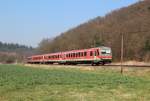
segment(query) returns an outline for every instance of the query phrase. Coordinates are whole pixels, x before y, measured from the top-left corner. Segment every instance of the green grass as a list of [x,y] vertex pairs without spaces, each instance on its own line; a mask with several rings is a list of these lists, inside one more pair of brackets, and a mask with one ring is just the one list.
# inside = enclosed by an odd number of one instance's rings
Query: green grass
[[[150,101],[150,72],[144,72],[141,76],[137,75],[137,70],[132,70],[128,71],[125,75],[121,75],[117,70],[107,69],[108,70],[100,69],[91,71],[87,71],[78,69],[64,68],[41,69],[25,67],[26,66],[12,65],[0,65],[0,101]],[[140,70],[140,74],[141,72],[143,70]]]

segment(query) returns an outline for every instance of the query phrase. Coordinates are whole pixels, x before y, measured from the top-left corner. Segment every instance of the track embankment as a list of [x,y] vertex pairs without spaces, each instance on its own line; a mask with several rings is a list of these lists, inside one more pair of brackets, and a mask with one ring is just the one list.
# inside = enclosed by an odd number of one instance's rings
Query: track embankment
[[[25,64],[25,66],[36,68],[50,69],[57,68],[74,68],[86,70],[90,70],[101,69],[101,68],[106,69],[120,69],[121,65],[117,65],[113,64],[105,65],[94,66],[88,65],[64,65],[52,64],[54,65],[50,64],[52,65],[37,64]],[[137,69],[135,68],[140,69],[150,69],[150,65],[122,65],[122,67],[126,69],[130,68],[134,68]]]

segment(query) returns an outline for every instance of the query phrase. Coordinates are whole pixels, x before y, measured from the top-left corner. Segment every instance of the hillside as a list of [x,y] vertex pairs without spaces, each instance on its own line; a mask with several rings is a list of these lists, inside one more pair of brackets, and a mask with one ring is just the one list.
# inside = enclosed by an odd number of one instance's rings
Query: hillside
[[46,39],[42,40],[40,44],[38,49],[45,53],[46,52],[53,52],[69,50],[74,49],[79,49],[92,47],[104,45],[104,46],[108,46],[112,48],[114,60],[119,60],[120,56],[121,37],[121,33],[125,34],[124,35],[124,44],[125,42],[124,49],[124,54],[125,60],[130,60],[149,61],[150,59],[150,7],[150,0],[144,0],[146,1],[141,1],[133,5],[116,10],[110,13],[103,17],[98,17],[78,26],[75,28],[69,30],[69,31],[65,32],[53,39]]

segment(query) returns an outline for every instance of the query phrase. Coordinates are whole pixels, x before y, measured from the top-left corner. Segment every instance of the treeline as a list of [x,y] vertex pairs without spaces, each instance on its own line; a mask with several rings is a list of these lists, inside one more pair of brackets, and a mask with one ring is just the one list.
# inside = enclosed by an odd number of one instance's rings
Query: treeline
[[128,7],[125,7],[118,10],[116,10],[110,13],[103,17],[98,17],[89,21],[86,23],[80,25],[73,29],[68,30],[70,31],[65,32],[53,39],[43,39],[39,45],[38,49],[42,52],[44,53],[53,52],[63,51],[75,49],[89,48],[91,47],[102,46],[102,45],[111,47],[113,52],[113,57],[114,61],[118,61],[120,58],[121,38],[121,34],[125,35],[124,36],[124,60],[129,60],[150,61],[150,2],[149,0],[145,0],[137,3]]
[[24,62],[25,58],[26,57],[34,53],[35,51],[35,49],[34,48],[23,45],[16,44],[12,43],[6,43],[0,42],[0,63],[13,63],[18,62],[16,63],[20,62],[18,63],[23,62]]
[[0,51],[10,52],[14,51],[12,52],[16,51],[14,52],[21,51],[32,50],[34,48],[30,47],[27,46],[23,45],[22,45],[11,43],[6,43],[0,42]]

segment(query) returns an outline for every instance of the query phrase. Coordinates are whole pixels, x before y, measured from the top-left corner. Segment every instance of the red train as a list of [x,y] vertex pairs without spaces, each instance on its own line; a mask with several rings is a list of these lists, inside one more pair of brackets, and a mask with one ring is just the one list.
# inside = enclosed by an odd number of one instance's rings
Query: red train
[[51,64],[55,63],[62,64],[88,64],[97,65],[101,64],[103,65],[107,63],[111,63],[112,59],[112,55],[111,48],[107,47],[95,47],[97,48],[84,49],[78,50],[74,50],[62,52],[53,53],[40,55],[35,55],[27,58],[27,62],[33,64]]

